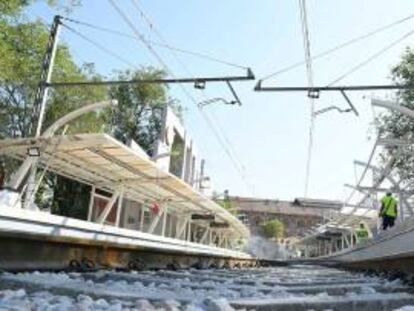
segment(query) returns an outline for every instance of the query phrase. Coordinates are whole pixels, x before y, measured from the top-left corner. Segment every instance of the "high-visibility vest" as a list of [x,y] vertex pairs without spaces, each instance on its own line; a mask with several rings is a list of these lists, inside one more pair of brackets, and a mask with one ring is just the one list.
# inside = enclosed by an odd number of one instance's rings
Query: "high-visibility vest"
[[359,240],[368,238],[368,232],[366,228],[359,228],[356,230],[356,234]]
[[394,217],[394,219],[397,215],[397,200],[395,199],[391,196],[386,196],[382,198],[381,201],[383,207],[382,212],[382,216],[387,215],[385,216]]

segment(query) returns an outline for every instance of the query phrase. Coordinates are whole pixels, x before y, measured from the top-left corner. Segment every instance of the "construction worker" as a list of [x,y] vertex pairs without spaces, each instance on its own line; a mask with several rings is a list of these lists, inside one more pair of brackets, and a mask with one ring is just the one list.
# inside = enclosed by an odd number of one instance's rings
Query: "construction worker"
[[388,227],[393,227],[398,214],[398,204],[397,200],[393,197],[391,192],[388,192],[381,200],[381,208],[379,214],[379,215],[382,219],[382,226],[383,230],[387,230]]
[[365,240],[369,237],[369,234],[367,229],[364,224],[364,223],[361,222],[358,229],[357,228],[355,232],[357,237],[358,242]]

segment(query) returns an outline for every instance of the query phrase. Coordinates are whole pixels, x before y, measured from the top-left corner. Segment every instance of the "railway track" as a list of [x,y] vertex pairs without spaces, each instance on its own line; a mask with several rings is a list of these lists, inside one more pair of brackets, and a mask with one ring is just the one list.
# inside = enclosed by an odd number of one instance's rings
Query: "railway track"
[[353,273],[333,268],[305,265],[292,265],[281,267],[238,269],[210,269],[202,270],[190,269],[174,271],[170,270],[144,271],[114,271],[104,270],[83,273],[43,272],[3,273],[0,277],[0,310],[7,310],[184,310],[230,310],[234,309],[255,310],[399,310],[409,310],[410,306],[414,306],[414,297],[413,288],[398,279],[391,280],[378,276],[368,276],[362,273]]

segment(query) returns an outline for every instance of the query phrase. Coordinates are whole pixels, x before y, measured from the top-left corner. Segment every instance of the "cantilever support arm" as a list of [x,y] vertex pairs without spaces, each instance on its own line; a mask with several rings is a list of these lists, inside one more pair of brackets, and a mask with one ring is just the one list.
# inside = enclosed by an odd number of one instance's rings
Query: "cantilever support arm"
[[350,107],[350,109],[354,112],[356,116],[359,116],[359,114],[354,105],[353,105],[351,101],[347,95],[344,90],[342,90],[340,91],[342,95]]
[[241,81],[250,80],[254,80],[255,76],[250,68],[247,68],[247,73],[243,76],[231,76],[209,77],[199,77],[185,78],[149,79],[127,80],[98,81],[90,81],[68,82],[56,82],[47,84],[48,87],[70,87],[87,86],[112,85],[135,84],[166,84],[189,83],[201,83],[224,82]]
[[238,95],[231,84],[231,82],[230,81],[226,81],[227,84],[235,100],[239,105],[240,106],[242,105],[241,101]]
[[398,90],[413,89],[413,86],[408,84],[404,85],[364,85],[330,86],[316,86],[312,87],[298,86],[262,86],[262,80],[259,80],[256,85],[254,89],[255,91],[280,92],[305,92],[314,91],[318,92],[327,91],[356,91],[379,90]]

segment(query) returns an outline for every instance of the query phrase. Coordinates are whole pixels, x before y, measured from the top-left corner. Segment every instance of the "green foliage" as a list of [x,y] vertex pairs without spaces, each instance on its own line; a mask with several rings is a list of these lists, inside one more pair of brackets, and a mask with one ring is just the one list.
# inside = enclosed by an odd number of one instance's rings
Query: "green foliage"
[[[392,76],[395,83],[408,85],[412,86],[412,88],[400,91],[397,95],[398,101],[404,106],[411,109],[414,109],[414,49],[407,48],[400,63],[392,69]],[[382,136],[397,138],[412,139],[414,132],[414,123],[412,119],[398,112],[391,111],[383,114],[379,117],[380,129]],[[398,156],[395,162],[399,175],[403,180],[407,181],[413,178],[412,174],[414,167],[414,160],[411,155],[414,151],[412,147],[408,147],[408,152]],[[382,156],[387,156],[393,153],[395,149],[388,148]]]
[[61,176],[56,176],[56,187],[54,188],[53,195],[52,212],[57,215],[68,216],[79,219],[87,219],[88,207],[91,189],[90,186],[71,180]]
[[[107,90],[101,86],[96,86],[92,87],[61,88],[50,91],[50,99],[43,127],[43,131],[56,120],[64,115],[81,107],[82,106],[108,99]],[[102,78],[95,73],[93,65],[85,65],[79,68],[72,62],[68,52],[67,57],[61,57],[63,53],[66,49],[61,49],[56,57],[56,80],[67,81],[98,81]],[[80,133],[100,132],[105,129],[105,119],[101,116],[102,112],[91,112],[71,122],[67,133]]]
[[[13,137],[26,137],[32,135],[37,119],[36,119],[38,108],[34,103],[34,98],[40,75],[41,66],[49,36],[49,29],[40,22],[28,22],[23,15],[24,8],[35,1],[12,1],[0,1],[0,76],[0,138]],[[71,213],[81,216],[77,211],[80,206],[85,210],[88,204],[88,186],[76,184],[62,177],[58,177],[53,174],[47,174],[36,196],[36,203],[42,207],[52,207],[53,212],[65,215]],[[95,87],[84,89],[60,89],[52,90],[49,95],[43,129],[44,130],[57,119],[65,114],[86,104],[107,98],[106,89]],[[76,65],[66,45],[59,44],[52,77],[53,81],[82,81],[95,80],[101,78],[94,71],[91,65],[80,67]],[[96,131],[102,128],[104,120],[99,114],[90,113],[72,123],[68,132],[85,132]],[[14,161],[7,160],[6,171],[7,176],[19,165]],[[48,4],[59,5],[74,3],[73,1],[55,1],[48,1]],[[71,201],[61,200],[65,191],[69,191],[66,195]]]
[[22,9],[34,1],[30,0],[0,0],[0,15],[3,19],[4,18],[8,16],[14,16],[19,13],[20,13]]
[[[8,18],[12,17],[16,17],[28,6],[36,2],[42,2],[39,0],[0,0],[0,19]],[[73,7],[81,4],[81,0],[41,0],[46,3],[50,6],[53,6],[66,12],[66,13],[70,12]]]
[[182,173],[182,170],[184,158],[185,148],[184,141],[181,139],[176,135],[174,139],[173,143],[171,147],[170,170],[171,173],[178,177],[180,177]]
[[[35,126],[38,108],[34,103],[35,92],[39,81],[41,67],[50,31],[40,22],[14,22],[0,20],[0,52],[2,56],[0,60],[0,107],[1,111],[0,138],[9,137],[26,137],[32,133]],[[104,88],[95,87],[84,89],[57,89],[50,92],[43,130],[54,121],[68,112],[88,103],[104,99],[106,96]],[[65,45],[59,45],[55,60],[55,64],[52,77],[54,81],[83,81],[100,79],[91,66],[79,68],[73,60],[68,49]],[[77,121],[75,125],[79,130],[88,131],[88,127],[93,126],[92,130],[96,130],[104,121],[92,115],[85,117],[88,122]],[[69,130],[73,131],[73,127]]]
[[269,221],[263,222],[260,226],[266,238],[274,238],[279,239],[284,237],[284,224],[279,220],[275,219]]
[[[49,36],[49,29],[39,21],[28,22],[24,15],[24,9],[37,0],[0,0],[0,139],[11,137],[27,137],[32,135],[36,126],[38,108],[34,101],[41,71],[41,67]],[[96,132],[107,130],[106,124],[109,120],[116,138],[124,142],[133,139],[151,154],[153,144],[160,133],[163,109],[168,102],[180,116],[181,111],[179,105],[168,98],[166,86],[153,84],[140,84],[138,85],[122,85],[114,87],[109,90],[103,87],[58,88],[50,90],[46,110],[43,131],[60,117],[84,105],[104,100],[110,97],[118,100],[120,107],[113,112],[95,112],[85,115],[71,123],[67,133],[88,132]],[[35,203],[52,208],[53,213],[85,219],[89,198],[90,187],[53,174],[46,174],[45,183],[41,185]],[[74,61],[67,46],[59,43],[53,68],[52,81],[94,81],[102,79],[95,71],[93,64],[86,64],[80,67]],[[140,70],[119,72],[117,79],[158,79],[164,77],[164,72],[152,68],[144,68]],[[81,2],[78,0],[43,0],[50,4],[65,9]],[[11,171],[16,168],[16,162],[8,162],[6,175],[10,175]]]
[[[167,89],[165,85],[157,84],[124,84],[112,87],[110,91],[111,98],[118,100],[118,107],[113,114],[111,122],[113,135],[122,142],[126,143],[132,139],[136,142],[148,153],[152,156],[153,150],[153,145],[160,134],[162,124],[164,107],[168,104],[178,113],[181,111],[180,106],[167,97]],[[117,79],[122,80],[157,79],[162,79],[165,75],[163,71],[149,67],[144,67],[139,70],[119,72]]]

